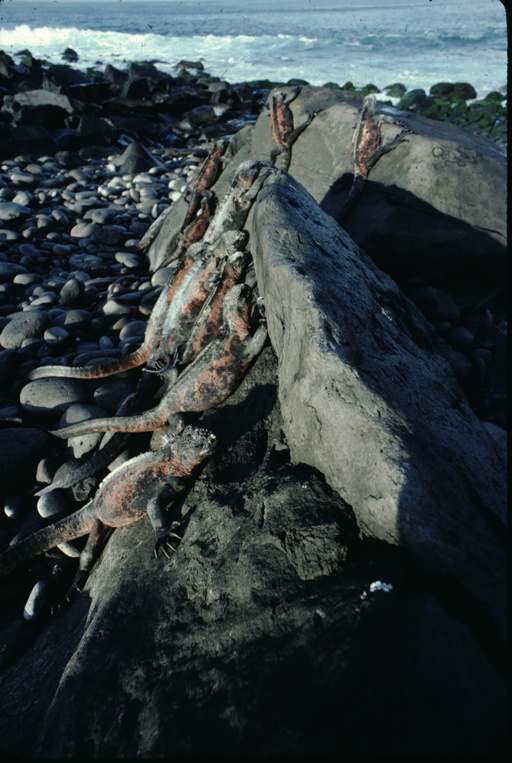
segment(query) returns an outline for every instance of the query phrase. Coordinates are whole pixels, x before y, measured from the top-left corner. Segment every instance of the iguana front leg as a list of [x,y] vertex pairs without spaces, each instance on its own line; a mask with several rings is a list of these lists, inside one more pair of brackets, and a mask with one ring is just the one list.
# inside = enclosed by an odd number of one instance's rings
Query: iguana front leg
[[147,511],[156,535],[156,541],[154,551],[155,558],[158,558],[161,551],[167,558],[171,559],[171,552],[175,553],[177,549],[172,542],[179,544],[182,538],[174,531],[180,527],[180,523],[175,521],[169,524],[165,503],[160,495],[154,495],[148,503]]
[[283,94],[277,94],[272,97],[271,111],[270,120],[272,136],[277,146],[271,153],[270,160],[271,164],[275,164],[277,157],[281,154],[280,168],[286,171],[290,170],[289,169],[291,158],[291,149],[300,134],[307,128],[318,112],[316,111],[309,115],[305,122],[294,130],[294,123],[293,114],[290,108],[290,103],[295,100],[301,91],[300,86],[291,91],[290,98]]

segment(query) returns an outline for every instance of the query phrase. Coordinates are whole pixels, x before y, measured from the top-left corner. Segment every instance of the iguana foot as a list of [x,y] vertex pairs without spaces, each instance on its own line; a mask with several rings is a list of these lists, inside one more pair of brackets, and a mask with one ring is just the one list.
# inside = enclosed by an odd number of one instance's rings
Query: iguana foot
[[72,584],[65,596],[56,604],[51,607],[51,612],[52,616],[60,615],[65,613],[71,604],[76,598],[78,594],[82,592],[88,577],[89,573],[79,569]]
[[180,527],[180,523],[175,521],[171,525],[170,530],[157,539],[154,550],[154,554],[155,558],[159,558],[160,550],[167,559],[171,559],[171,554],[168,552],[176,553],[177,549],[171,542],[171,540],[178,541],[177,546],[183,537],[173,532]]

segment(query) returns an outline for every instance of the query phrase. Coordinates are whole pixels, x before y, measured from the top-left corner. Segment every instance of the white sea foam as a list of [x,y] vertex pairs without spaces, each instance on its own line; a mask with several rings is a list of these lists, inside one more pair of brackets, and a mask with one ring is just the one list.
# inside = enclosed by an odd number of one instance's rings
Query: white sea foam
[[[152,60],[162,70],[175,75],[174,65],[182,59],[201,60],[210,74],[235,82],[258,79],[285,81],[291,78],[300,78],[318,86],[330,80],[342,84],[349,79],[358,87],[371,82],[381,89],[395,82],[402,82],[408,89],[421,87],[427,90],[437,81],[467,81],[474,85],[480,98],[505,83],[506,46],[476,22],[462,33],[452,26],[428,27],[415,21],[415,17],[405,18],[382,14],[381,25],[371,27],[347,13],[344,24],[332,24],[332,13],[324,14],[308,13],[303,17],[312,24],[299,30],[293,23],[277,25],[249,22],[248,18],[237,21],[232,11],[229,23],[211,15],[210,27],[186,20],[188,32],[168,15],[150,31],[146,22],[131,26],[128,17],[110,16],[117,20],[111,31],[87,28],[87,19],[63,26],[41,25],[34,28],[25,23],[0,31],[0,48],[12,54],[28,47],[36,57],[62,64],[61,54],[67,46],[79,53],[78,68],[94,67],[100,69],[109,63],[122,67],[132,60]],[[474,51],[474,43],[487,35],[485,67]],[[91,13],[91,26],[98,26],[96,17]]]

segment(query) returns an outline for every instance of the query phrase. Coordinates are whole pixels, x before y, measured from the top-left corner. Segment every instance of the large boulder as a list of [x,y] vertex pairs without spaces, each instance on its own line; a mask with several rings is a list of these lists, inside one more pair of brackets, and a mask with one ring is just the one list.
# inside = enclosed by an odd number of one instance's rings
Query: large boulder
[[[372,169],[358,204],[342,225],[379,266],[394,277],[419,277],[431,285],[447,290],[461,307],[476,303],[503,289],[506,257],[506,209],[507,187],[506,154],[489,139],[472,134],[455,125],[434,120],[379,104],[378,113],[382,118],[405,124],[413,133],[395,149],[381,157]],[[337,219],[349,190],[352,177],[351,143],[362,97],[345,91],[307,86],[291,104],[295,126],[300,126],[311,112],[318,111],[318,115],[293,144],[289,172],[308,190],[324,211]],[[268,160],[275,145],[271,135],[269,111],[263,110],[254,129],[250,156],[256,160]],[[383,122],[381,130],[381,144],[389,142],[401,131],[401,125]],[[237,163],[248,158],[243,150]],[[284,87],[279,92],[292,89]]]
[[[473,632],[415,578],[403,550],[375,540],[359,540],[352,512],[312,466],[291,464],[277,399],[277,360],[271,347],[266,347],[236,392],[219,409],[203,416],[202,424],[217,434],[220,446],[181,508],[172,507],[172,518],[183,517],[182,541],[172,561],[154,558],[155,535],[148,518],[115,531],[85,589],[62,618],[54,618],[34,640],[27,622],[0,628],[0,661],[11,656],[0,686],[0,726],[5,754],[47,757],[105,756],[182,757],[246,757],[363,755],[488,754],[501,749],[506,725],[506,686]],[[20,647],[32,635],[32,642],[19,659]]]
[[473,600],[490,630],[505,636],[505,542],[506,500],[505,465],[495,442],[472,411],[446,361],[433,349],[432,330],[416,307],[402,295],[395,283],[372,263],[338,224],[318,207],[311,195],[289,176],[282,172],[266,183],[253,208],[249,233],[259,287],[264,300],[270,338],[279,358],[279,392],[285,431],[294,461],[313,465],[323,473],[331,486],[352,506],[363,534],[404,546],[420,570],[444,590],[453,603],[465,596]]

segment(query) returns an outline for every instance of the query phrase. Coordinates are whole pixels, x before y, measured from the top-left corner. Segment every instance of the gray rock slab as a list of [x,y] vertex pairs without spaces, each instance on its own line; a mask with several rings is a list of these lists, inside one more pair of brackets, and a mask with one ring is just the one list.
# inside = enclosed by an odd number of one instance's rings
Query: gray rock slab
[[20,402],[24,410],[32,414],[52,416],[59,416],[72,404],[89,402],[91,396],[86,386],[73,379],[57,378],[44,378],[30,382],[22,388],[20,395]]
[[[470,133],[455,125],[384,106],[377,106],[381,115],[402,123],[414,132],[395,149],[381,157],[371,170],[366,185],[355,209],[342,224],[356,242],[388,273],[401,270],[429,281],[434,272],[438,285],[454,297],[459,307],[476,302],[503,288],[506,258],[507,156],[492,140]],[[307,189],[326,212],[336,218],[348,194],[352,178],[351,143],[362,97],[345,91],[305,86],[291,105],[295,126],[301,125],[312,111],[320,112],[293,145],[289,172]],[[263,109],[256,124],[251,143],[251,158],[267,161],[275,145],[271,135],[269,112]],[[401,125],[382,123],[381,144],[389,142],[401,131]],[[344,177],[346,182],[338,192],[333,192],[332,186]]]
[[286,433],[293,460],[316,466],[331,485],[352,506],[363,534],[404,546],[422,572],[437,581],[454,581],[456,590],[475,598],[486,618],[503,634],[505,627],[505,552],[506,492],[505,467],[494,442],[470,408],[448,364],[434,350],[428,325],[415,306],[402,295],[395,283],[360,250],[342,228],[319,208],[312,197],[287,174],[280,173],[278,180],[266,184],[253,208],[250,236],[259,289],[263,297],[271,341],[279,358],[279,394]]
[[4,328],[0,336],[0,345],[7,349],[19,349],[25,339],[35,337],[41,337],[48,326],[49,320],[47,313],[36,310],[31,310],[16,314]]

